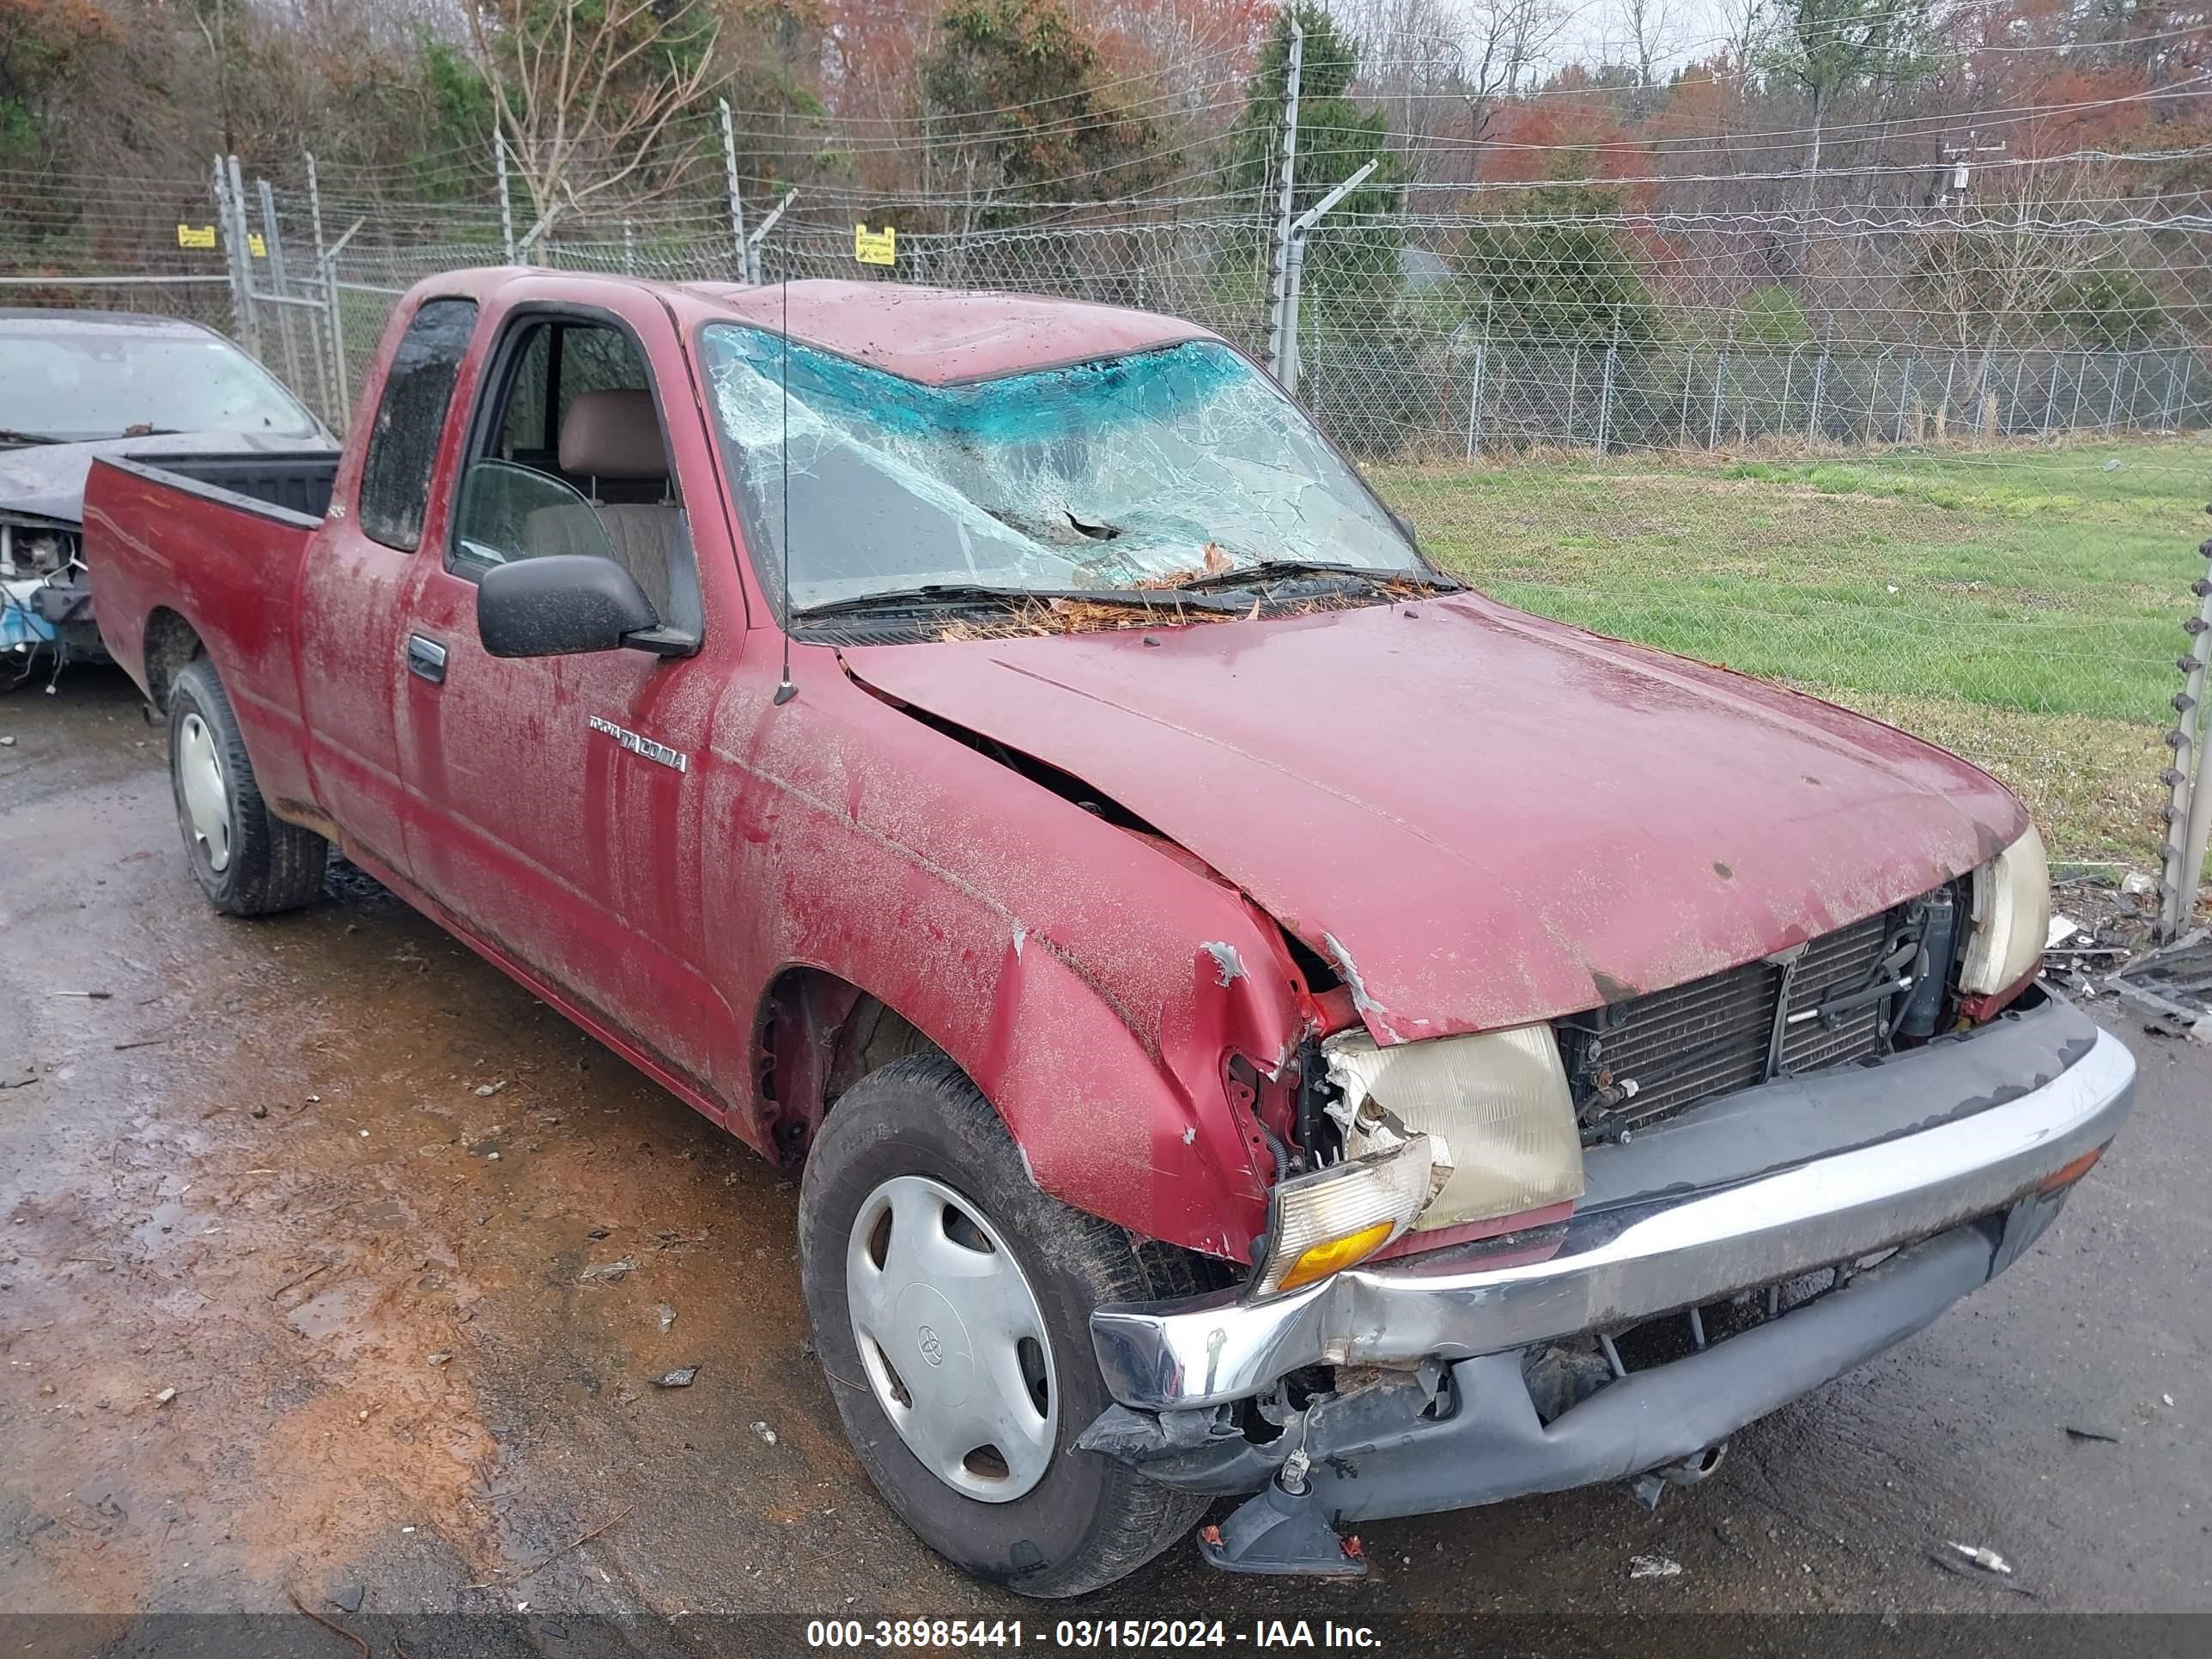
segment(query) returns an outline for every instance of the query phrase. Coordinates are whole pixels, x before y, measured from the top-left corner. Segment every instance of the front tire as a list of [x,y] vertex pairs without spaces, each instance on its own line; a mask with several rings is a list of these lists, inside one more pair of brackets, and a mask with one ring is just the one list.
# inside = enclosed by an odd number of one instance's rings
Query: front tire
[[235,715],[212,664],[204,656],[193,659],[175,678],[168,700],[170,768],[179,821],[192,872],[212,906],[227,915],[252,916],[298,908],[320,894],[328,862],[329,843],[316,833],[274,817],[263,800]]
[[1166,1254],[1037,1191],[1006,1127],[975,1085],[942,1055],[897,1060],[861,1079],[838,1101],[813,1145],[802,1177],[799,1212],[800,1269],[815,1346],[850,1439],[881,1495],[925,1543],[969,1572],[1030,1596],[1064,1597],[1094,1590],[1131,1573],[1189,1531],[1206,1500],[1172,1492],[1073,1443],[1111,1401],[1092,1355],[1088,1316],[1098,1304],[1179,1294],[1191,1287]]

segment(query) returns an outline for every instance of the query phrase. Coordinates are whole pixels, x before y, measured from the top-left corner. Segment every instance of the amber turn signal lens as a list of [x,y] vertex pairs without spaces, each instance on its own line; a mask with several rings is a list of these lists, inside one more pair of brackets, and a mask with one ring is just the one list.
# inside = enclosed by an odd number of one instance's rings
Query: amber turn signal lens
[[2061,1190],[2076,1182],[2090,1170],[2100,1158],[2106,1146],[2100,1146],[2070,1161],[2038,1184],[2038,1194],[2047,1195]]
[[1304,1250],[1283,1275],[1277,1288],[1286,1291],[1331,1274],[1363,1260],[1389,1241],[1396,1230],[1391,1222],[1379,1222],[1344,1237],[1316,1244]]

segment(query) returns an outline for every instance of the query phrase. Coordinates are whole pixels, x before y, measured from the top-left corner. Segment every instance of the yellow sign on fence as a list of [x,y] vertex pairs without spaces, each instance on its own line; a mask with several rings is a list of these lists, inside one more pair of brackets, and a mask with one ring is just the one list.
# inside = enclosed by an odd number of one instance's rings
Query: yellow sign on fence
[[250,233],[247,239],[248,247],[252,257],[258,258],[265,258],[267,251],[264,237],[260,233]]
[[214,225],[193,226],[179,223],[176,228],[178,245],[180,248],[213,250],[217,246],[216,232]]
[[858,263],[890,267],[896,264],[896,233],[893,226],[886,225],[880,233],[872,233],[863,224],[856,224],[854,230],[854,258]]

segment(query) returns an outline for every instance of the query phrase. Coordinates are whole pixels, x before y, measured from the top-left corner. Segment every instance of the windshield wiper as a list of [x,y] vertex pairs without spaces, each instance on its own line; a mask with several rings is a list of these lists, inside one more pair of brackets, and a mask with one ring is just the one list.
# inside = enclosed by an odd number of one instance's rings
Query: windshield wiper
[[1353,578],[1376,587],[1402,582],[1414,583],[1437,592],[1460,592],[1464,585],[1425,569],[1382,569],[1335,562],[1286,559],[1265,561],[1261,563],[1194,577],[1168,591],[1184,593],[1204,593],[1218,590],[1253,586],[1272,579],[1304,576]]
[[976,584],[927,584],[909,588],[887,590],[824,601],[802,607],[793,613],[797,621],[868,612],[993,606],[1013,609],[1029,604],[1062,600],[1146,610],[1170,619],[1178,610],[1241,611],[1243,606],[1182,589],[1082,588],[1047,589],[999,587]]
[[51,445],[65,443],[70,441],[56,435],[0,428],[0,442],[23,445]]

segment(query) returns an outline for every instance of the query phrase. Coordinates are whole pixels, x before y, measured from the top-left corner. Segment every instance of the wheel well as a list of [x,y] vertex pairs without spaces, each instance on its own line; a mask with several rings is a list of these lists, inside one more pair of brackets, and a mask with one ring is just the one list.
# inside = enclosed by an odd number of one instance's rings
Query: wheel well
[[156,608],[149,617],[145,635],[144,669],[147,692],[157,710],[166,711],[170,688],[183,668],[204,650],[198,632],[178,613],[167,608]]
[[776,979],[763,1000],[755,1025],[754,1060],[757,1101],[767,1136],[782,1163],[793,1166],[801,1161],[825,1115],[844,1092],[870,1072],[910,1054],[942,1053],[941,1048],[890,1006],[827,970],[802,967],[788,969]]

